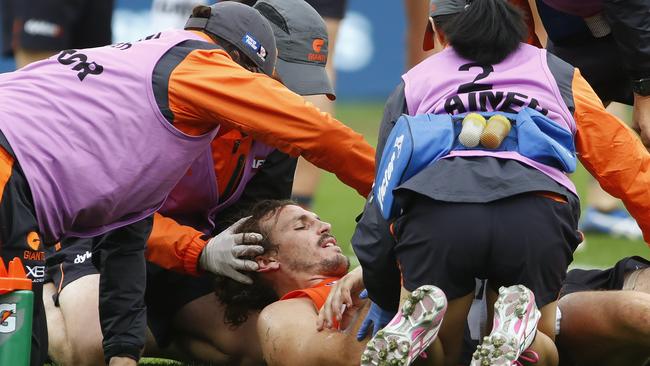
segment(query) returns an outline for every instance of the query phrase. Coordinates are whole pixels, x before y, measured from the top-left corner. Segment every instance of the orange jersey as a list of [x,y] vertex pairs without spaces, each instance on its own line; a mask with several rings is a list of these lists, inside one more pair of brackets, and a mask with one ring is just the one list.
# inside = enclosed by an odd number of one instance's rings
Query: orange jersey
[[[312,287],[304,289],[295,290],[288,293],[281,297],[280,301],[290,299],[307,297],[312,301],[317,311],[320,311],[327,299],[327,298],[331,291],[332,287],[340,278],[336,277],[327,278]],[[338,328],[339,325],[335,318],[333,319],[334,323],[333,324],[334,328]]]
[[324,304],[331,290],[333,285],[341,278],[338,277],[334,277],[330,278],[326,278],[314,286],[309,288],[296,290],[290,292],[282,296],[280,300],[284,300],[303,297],[307,297],[310,298],[317,310],[320,310]]

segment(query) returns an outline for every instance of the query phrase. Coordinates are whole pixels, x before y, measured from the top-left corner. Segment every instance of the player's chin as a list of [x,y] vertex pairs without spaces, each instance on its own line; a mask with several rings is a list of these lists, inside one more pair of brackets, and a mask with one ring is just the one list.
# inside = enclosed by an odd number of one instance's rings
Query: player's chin
[[340,253],[338,254],[337,255],[337,259],[339,264],[337,268],[337,271],[336,276],[344,276],[348,272],[350,265],[350,261],[348,257],[341,253]]
[[350,264],[349,258],[341,253],[336,253],[321,262],[321,267],[323,274],[328,276],[335,277],[341,277],[345,275],[348,271]]

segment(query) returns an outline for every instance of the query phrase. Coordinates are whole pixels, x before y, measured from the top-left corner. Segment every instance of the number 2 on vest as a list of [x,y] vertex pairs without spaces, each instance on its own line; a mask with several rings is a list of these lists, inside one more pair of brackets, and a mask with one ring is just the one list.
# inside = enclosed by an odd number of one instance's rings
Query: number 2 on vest
[[477,81],[485,78],[494,71],[493,65],[485,65],[473,62],[461,65],[458,70],[461,71],[468,71],[472,68],[481,68],[482,72],[477,75],[472,82],[461,84],[458,88],[457,93],[462,94],[479,91],[490,90],[493,88],[493,84],[484,83],[477,83]]

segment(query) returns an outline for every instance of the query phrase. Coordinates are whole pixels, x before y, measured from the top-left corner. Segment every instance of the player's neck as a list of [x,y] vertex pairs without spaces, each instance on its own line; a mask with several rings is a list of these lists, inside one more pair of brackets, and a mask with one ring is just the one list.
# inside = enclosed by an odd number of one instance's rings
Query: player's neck
[[279,273],[271,282],[277,294],[282,296],[289,292],[301,289],[313,287],[328,277],[328,276],[310,274],[299,272],[292,272]]

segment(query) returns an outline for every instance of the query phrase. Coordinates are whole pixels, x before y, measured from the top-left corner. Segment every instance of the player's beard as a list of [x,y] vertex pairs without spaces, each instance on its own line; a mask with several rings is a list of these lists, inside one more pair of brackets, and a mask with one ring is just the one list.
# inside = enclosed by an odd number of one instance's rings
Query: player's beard
[[[341,277],[347,273],[350,265],[349,258],[342,254],[339,254],[332,257],[320,260],[322,261],[309,263],[300,259],[292,260],[287,263],[288,268],[294,271],[306,273],[331,277]],[[320,249],[321,242],[333,236],[327,234],[323,234],[317,245]]]
[[318,264],[318,273],[321,275],[331,277],[342,277],[348,272],[350,264],[349,258],[341,254],[333,258],[329,258],[322,261]]

